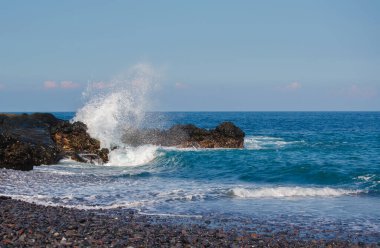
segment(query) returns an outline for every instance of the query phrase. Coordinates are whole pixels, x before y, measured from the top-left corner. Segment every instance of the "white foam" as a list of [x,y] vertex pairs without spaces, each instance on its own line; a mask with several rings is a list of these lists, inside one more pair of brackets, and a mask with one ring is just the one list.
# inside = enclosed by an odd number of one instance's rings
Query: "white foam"
[[362,192],[358,190],[335,189],[327,187],[320,188],[312,187],[308,188],[300,187],[268,187],[266,188],[251,189],[243,188],[233,188],[230,193],[235,196],[241,198],[272,198],[295,197],[336,197],[346,195],[358,194]]
[[173,189],[175,190],[161,192],[157,194],[157,198],[158,197],[162,199],[165,199],[165,201],[194,201],[201,200],[205,199],[209,190],[199,189],[194,189],[190,191],[178,189]]
[[170,151],[187,152],[195,152],[212,151],[230,150],[236,150],[236,148],[207,148],[189,147],[179,147],[171,146],[169,147],[161,146],[161,150]]
[[244,144],[246,149],[260,150],[263,149],[275,149],[282,148],[288,145],[297,143],[301,143],[304,141],[286,141],[282,138],[266,136],[247,136],[244,140]]
[[76,175],[77,173],[65,171],[54,170],[50,169],[44,170],[46,169],[42,168],[36,171],[39,171],[37,172],[48,173],[52,174],[65,175]]
[[193,218],[200,219],[204,217],[201,215],[187,215],[179,214],[163,213],[153,213],[139,212],[139,214],[149,216],[167,217],[171,217],[188,218]]
[[366,174],[368,175],[358,176],[357,178],[364,181],[368,182],[369,181],[376,176],[374,175]]
[[71,209],[92,210],[108,209],[125,208],[135,208],[143,206],[154,203],[154,201],[149,201],[145,200],[139,201],[134,201],[128,202],[126,201],[112,204],[108,205],[85,205],[81,204],[69,205],[65,203],[55,203],[53,202],[51,197],[43,195],[28,196],[26,195],[14,195],[0,194],[0,196],[3,196],[10,197],[13,199],[22,201],[43,206],[62,207],[63,207]]
[[150,162],[160,155],[158,151],[159,146],[149,145],[144,145],[137,147],[125,147],[116,149],[110,152],[109,157],[110,159],[107,165],[112,166],[138,166],[146,164]]

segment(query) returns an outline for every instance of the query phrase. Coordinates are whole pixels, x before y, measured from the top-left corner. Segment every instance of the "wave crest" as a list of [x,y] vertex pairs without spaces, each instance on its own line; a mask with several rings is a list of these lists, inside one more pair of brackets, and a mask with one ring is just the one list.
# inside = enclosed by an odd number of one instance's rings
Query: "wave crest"
[[146,111],[149,107],[153,89],[157,87],[156,82],[158,79],[158,73],[149,64],[137,64],[130,69],[125,73],[120,75],[110,82],[107,87],[95,90],[91,83],[83,94],[88,99],[87,104],[77,111],[74,121],[81,121],[87,125],[89,134],[100,141],[102,147],[110,148],[115,145],[118,146],[122,145],[121,137],[128,128],[139,128],[145,120],[146,116]]
[[346,195],[350,195],[362,193],[362,191],[356,190],[335,189],[327,187],[320,188],[312,187],[308,188],[300,187],[270,187],[266,188],[251,189],[241,188],[236,188],[232,189],[230,193],[234,196],[241,198],[272,198],[295,197],[336,197]]

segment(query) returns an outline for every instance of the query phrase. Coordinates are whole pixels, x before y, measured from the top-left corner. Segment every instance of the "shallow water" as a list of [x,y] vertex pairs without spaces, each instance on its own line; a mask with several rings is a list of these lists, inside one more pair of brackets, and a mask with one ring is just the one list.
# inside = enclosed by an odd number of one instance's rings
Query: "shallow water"
[[[259,228],[258,223],[266,228],[275,227],[279,230],[285,226],[293,225],[303,229],[306,236],[314,230],[336,230],[319,234],[326,238],[336,234],[348,239],[356,234],[364,239],[373,240],[379,239],[380,227],[380,144],[380,112],[240,112],[190,113],[150,113],[144,125],[166,127],[179,123],[192,123],[205,128],[213,128],[222,121],[233,121],[246,132],[245,149],[180,149],[168,147],[144,146],[136,148],[124,147],[112,152],[109,165],[88,165],[66,160],[52,166],[40,166],[29,172],[0,170],[0,194],[38,203],[83,208],[134,208],[145,214],[164,214],[219,217],[246,222],[245,226]],[[74,113],[54,113],[58,118],[73,119]],[[276,223],[271,227],[267,226],[262,223]]]

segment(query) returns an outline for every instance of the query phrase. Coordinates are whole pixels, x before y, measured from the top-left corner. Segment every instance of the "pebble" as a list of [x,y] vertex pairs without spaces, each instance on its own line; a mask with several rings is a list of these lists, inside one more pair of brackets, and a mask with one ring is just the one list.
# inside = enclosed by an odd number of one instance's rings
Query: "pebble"
[[26,237],[25,233],[24,235],[23,233],[19,238],[20,243],[21,242],[24,242]]
[[66,244],[67,239],[64,237],[63,237],[60,242],[62,244]]

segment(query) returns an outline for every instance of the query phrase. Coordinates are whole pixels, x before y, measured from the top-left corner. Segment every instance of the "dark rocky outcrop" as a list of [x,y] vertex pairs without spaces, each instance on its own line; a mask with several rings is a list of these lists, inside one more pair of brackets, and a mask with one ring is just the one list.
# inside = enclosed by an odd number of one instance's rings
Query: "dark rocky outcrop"
[[146,130],[128,130],[123,137],[123,142],[130,145],[136,146],[144,144],[150,144],[166,146],[174,146],[184,148],[190,147],[203,148],[244,148],[244,139],[245,133],[231,122],[223,122],[214,129],[211,130],[203,129],[191,124],[183,125],[175,125],[167,130],[150,129]]
[[[32,170],[34,165],[48,164],[52,164],[58,162],[61,157],[60,150],[54,145],[47,145],[40,142],[41,140],[33,142],[29,142],[26,140],[20,139],[19,135],[0,134],[0,168],[2,167],[11,169],[26,170]],[[27,130],[27,133],[33,135],[33,132]]]
[[75,160],[82,162],[90,162],[95,161],[102,163],[108,162],[108,149],[100,149],[100,142],[90,136],[87,132],[87,127],[84,123],[80,122],[68,123],[70,122],[61,122],[51,128],[51,134],[52,138],[59,148],[68,156]]
[[23,114],[23,115],[2,114],[0,117],[0,167],[23,170],[31,170],[34,165],[51,164],[58,162],[62,155],[61,151],[51,139],[49,130],[50,122],[44,122],[44,118],[50,119],[50,116],[30,115]]
[[43,164],[47,165],[56,163],[64,157],[70,157],[78,161],[85,162],[91,162],[95,160],[99,162],[108,162],[108,150],[104,149],[100,150],[100,142],[90,137],[87,132],[87,128],[84,123],[78,122],[72,123],[58,119],[51,114],[36,113],[28,115],[24,114],[19,115],[13,114],[0,114],[0,168],[6,168],[22,170],[30,170],[35,166]]
[[[76,122],[72,123],[58,119],[51,114],[35,113],[37,114],[0,114],[0,168],[6,168],[22,170],[32,170],[33,166],[54,164],[64,157],[68,157],[81,162],[91,162],[103,163],[108,162],[109,149],[100,149],[100,142],[90,136],[87,132],[87,126],[80,122]],[[190,124],[186,125],[175,125],[167,130],[149,129],[151,130],[128,130],[122,139],[126,144],[136,146],[146,144],[150,144],[166,146],[206,148],[243,148],[245,133],[231,122],[225,122],[211,130],[203,129]]]

